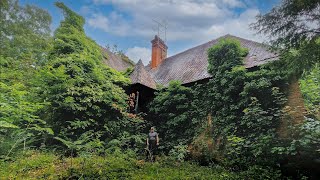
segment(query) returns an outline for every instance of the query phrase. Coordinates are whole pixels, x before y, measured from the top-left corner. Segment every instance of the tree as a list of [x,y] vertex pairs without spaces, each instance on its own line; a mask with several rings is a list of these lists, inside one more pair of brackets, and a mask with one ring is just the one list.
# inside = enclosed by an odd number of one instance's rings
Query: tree
[[36,7],[28,5],[24,6],[20,6],[18,2],[14,0],[10,1],[6,0],[0,1],[0,50],[0,80],[0,141],[1,139],[0,155],[4,155],[8,156],[21,146],[26,149],[29,144],[38,145],[43,142],[43,137],[49,134],[53,134],[52,130],[47,126],[45,121],[38,116],[37,112],[42,108],[44,104],[33,101],[33,97],[30,91],[30,80],[33,76],[35,71],[34,67],[41,62],[46,60],[46,54],[51,36],[50,31],[51,16],[46,11]]
[[49,104],[44,110],[43,117],[52,127],[58,140],[62,142],[72,141],[77,142],[92,141],[96,139],[104,141],[110,140],[117,137],[122,133],[130,128],[135,131],[134,126],[130,127],[132,119],[128,118],[126,112],[127,106],[126,101],[128,97],[122,87],[126,86],[129,82],[128,78],[124,77],[121,73],[114,70],[102,63],[102,53],[99,46],[94,41],[87,37],[84,31],[83,26],[85,22],[83,18],[71,10],[62,3],[55,3],[61,9],[65,17],[54,33],[54,38],[53,47],[50,52],[48,63],[39,71],[35,83],[37,87],[36,91],[39,96],[39,102],[48,102]]
[[256,30],[260,33],[265,34],[269,36],[269,38],[275,38],[273,44],[281,47],[290,48],[294,47],[295,48],[300,47],[301,43],[305,41],[311,41],[316,39],[320,34],[320,2],[317,0],[282,0],[282,2],[279,6],[275,7],[269,12],[263,15],[261,14],[257,16],[257,23],[252,24],[252,28]]
[[282,2],[279,6],[275,7],[269,12],[263,15],[261,14],[257,16],[257,21],[250,26],[259,33],[267,35],[271,40],[272,45],[276,47],[281,53],[282,58],[286,61],[286,68],[290,68],[295,74],[300,75],[302,74],[303,70],[310,70],[320,59],[320,2],[317,0],[282,0]]
[[0,81],[0,138],[1,142],[0,147],[0,156],[4,155],[9,156],[13,152],[22,147],[24,151],[30,144],[37,146],[44,142],[44,137],[48,135],[53,135],[53,131],[48,126],[44,120],[39,118],[37,114],[38,110],[42,109],[44,105],[43,103],[35,103],[30,100],[30,94],[25,86],[21,83],[16,83],[12,85],[7,85]]
[[51,43],[47,42],[51,39],[50,32],[51,17],[48,12],[42,9],[35,6],[28,5],[24,6],[20,6],[17,0],[2,0],[0,8],[0,42],[1,40],[0,49],[1,49],[0,54],[5,57],[10,57],[22,64],[28,63],[29,68],[34,63],[40,63],[45,60],[46,51]]

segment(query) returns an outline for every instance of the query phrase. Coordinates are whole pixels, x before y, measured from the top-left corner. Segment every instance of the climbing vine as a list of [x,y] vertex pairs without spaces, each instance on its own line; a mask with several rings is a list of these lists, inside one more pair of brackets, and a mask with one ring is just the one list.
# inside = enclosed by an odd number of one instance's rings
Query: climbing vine
[[209,63],[208,72],[213,76],[209,83],[200,86],[196,89],[207,92],[202,97],[203,107],[212,116],[213,132],[213,138],[218,138],[222,139],[219,145],[220,151],[224,152],[225,159],[227,159],[226,163],[238,165],[238,167],[244,167],[249,164],[264,162],[271,157],[271,148],[277,141],[276,130],[280,123],[281,111],[282,107],[286,101],[283,89],[283,85],[287,83],[283,72],[277,70],[276,65],[271,64],[259,67],[259,70],[251,71],[244,67],[244,58],[247,54],[248,50],[241,47],[239,41],[232,39],[221,40],[217,45],[211,47],[208,51],[208,59]]
[[99,46],[94,41],[87,37],[83,29],[84,19],[63,4],[58,2],[56,6],[60,8],[64,14],[64,19],[54,33],[54,39],[53,48],[51,49],[48,63],[40,69],[34,81],[35,86],[35,90],[38,95],[38,101],[44,101],[50,104],[43,109],[46,113],[42,118],[52,127],[55,133],[55,139],[61,142],[71,149],[76,149],[76,145],[81,145],[92,142],[98,147],[103,146],[105,142],[136,131],[135,127],[141,124],[139,118],[130,118],[126,112],[127,106],[126,100],[129,99],[123,88],[129,84],[129,79],[122,74],[102,63],[102,53]]
[[[171,83],[168,88],[161,89],[156,93],[156,97],[151,104],[151,112],[160,118],[153,122],[159,126],[159,131],[165,132],[165,136],[171,137],[166,139],[165,143],[170,144],[177,144],[178,138],[185,137],[185,133],[192,132],[191,135],[203,128],[205,117],[209,115],[212,119],[211,131],[210,131],[213,143],[211,151],[217,152],[209,157],[237,167],[245,167],[249,164],[270,161],[272,146],[278,142],[276,130],[280,123],[281,110],[286,100],[284,93],[284,86],[286,82],[285,72],[277,70],[277,65],[272,63],[268,65],[262,66],[257,70],[253,71],[244,67],[244,57],[248,54],[248,50],[241,47],[240,42],[233,39],[226,39],[211,47],[208,51],[208,60],[209,62],[208,71],[212,76],[208,83],[201,84],[197,84],[189,88],[181,87],[175,83]],[[196,127],[193,122],[198,122]]]
[[150,112],[152,117],[151,121],[156,128],[161,137],[161,148],[168,152],[176,146],[180,144],[181,145],[188,145],[196,134],[197,129],[200,125],[202,120],[199,116],[203,116],[197,110],[197,102],[194,98],[194,92],[192,88],[182,86],[181,82],[177,81],[171,81],[168,87],[164,87],[160,89],[156,92],[156,96],[149,106]]

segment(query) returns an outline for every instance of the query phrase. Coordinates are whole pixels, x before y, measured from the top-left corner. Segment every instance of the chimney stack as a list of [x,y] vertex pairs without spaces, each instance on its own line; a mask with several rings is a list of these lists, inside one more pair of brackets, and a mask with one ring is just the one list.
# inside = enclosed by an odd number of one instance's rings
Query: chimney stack
[[152,69],[155,68],[162,63],[162,62],[167,56],[167,48],[168,48],[165,44],[163,40],[161,39],[156,35],[154,39],[151,41],[152,45],[152,54],[151,67]]

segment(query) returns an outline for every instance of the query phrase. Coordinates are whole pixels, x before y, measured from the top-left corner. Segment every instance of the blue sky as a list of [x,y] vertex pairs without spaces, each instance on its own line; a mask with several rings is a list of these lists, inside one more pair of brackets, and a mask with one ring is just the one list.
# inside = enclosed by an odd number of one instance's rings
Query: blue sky
[[[124,51],[129,57],[135,61],[141,58],[146,66],[150,60],[151,52],[151,40],[157,33],[157,25],[153,20],[163,22],[167,22],[167,36],[168,54],[170,56],[226,34],[230,34],[249,39],[261,42],[266,41],[266,37],[255,35],[255,32],[249,29],[248,25],[255,21],[255,16],[260,13],[265,13],[278,4],[280,0],[62,0],[68,7],[84,17],[86,21],[85,28],[86,34],[102,46],[111,45],[109,46],[117,45],[119,50]],[[54,0],[20,0],[21,4],[32,4],[47,10],[51,14],[53,21],[51,26],[53,32],[58,26],[63,17],[59,9],[54,6]],[[160,33],[160,37],[164,38],[164,33]]]

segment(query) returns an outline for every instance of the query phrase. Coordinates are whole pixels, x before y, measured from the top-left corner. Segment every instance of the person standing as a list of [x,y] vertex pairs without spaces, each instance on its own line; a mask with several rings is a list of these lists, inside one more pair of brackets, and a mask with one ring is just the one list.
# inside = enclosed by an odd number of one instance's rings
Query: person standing
[[150,131],[147,138],[147,146],[149,150],[149,152],[150,150],[152,154],[156,154],[156,151],[159,144],[159,139],[157,131],[156,133],[154,127],[152,127],[151,126]]

